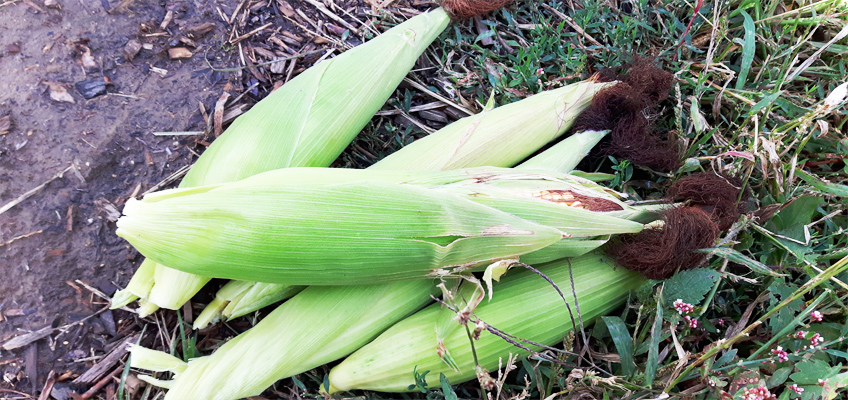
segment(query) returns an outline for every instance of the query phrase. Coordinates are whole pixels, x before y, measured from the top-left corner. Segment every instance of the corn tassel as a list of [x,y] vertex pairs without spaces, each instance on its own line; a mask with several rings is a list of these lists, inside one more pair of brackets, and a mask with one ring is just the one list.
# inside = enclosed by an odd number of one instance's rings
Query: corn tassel
[[[382,106],[430,43],[447,27],[450,19],[442,8],[413,18],[366,43],[310,68],[258,103],[229,127],[227,131],[210,146],[181,182],[181,188],[232,181],[273,169],[304,166],[329,166]],[[125,289],[116,293],[113,308],[120,307],[139,297],[154,305],[177,310],[208,282],[209,278],[192,275],[160,265],[144,262]],[[156,283],[151,286],[149,280],[152,275]]]
[[[360,389],[390,392],[405,392],[410,385],[414,385],[413,370],[429,371],[432,377],[443,373],[453,384],[473,379],[477,376],[472,350],[466,331],[455,319],[451,320],[454,329],[447,329],[437,323],[446,317],[453,318],[455,312],[437,303],[396,324],[372,342],[354,353],[331,370],[330,377],[330,393]],[[472,312],[488,325],[517,337],[546,345],[556,345],[573,327],[570,316],[561,298],[548,282],[530,271],[518,271],[496,286],[493,301],[484,301]],[[570,290],[564,290],[571,286],[571,271],[583,321],[588,323],[617,307],[625,301],[630,290],[637,288],[646,279],[637,274],[614,266],[603,254],[593,253],[574,259],[554,262],[537,268],[563,289],[572,310],[577,310]],[[526,355],[531,354],[513,345],[484,329],[479,339],[473,343],[480,366],[488,371],[498,368],[500,359],[511,353]],[[442,360],[437,349],[437,341],[433,326],[441,326],[443,340],[440,347],[449,352],[456,370]],[[533,350],[540,351],[538,347],[526,345]]]

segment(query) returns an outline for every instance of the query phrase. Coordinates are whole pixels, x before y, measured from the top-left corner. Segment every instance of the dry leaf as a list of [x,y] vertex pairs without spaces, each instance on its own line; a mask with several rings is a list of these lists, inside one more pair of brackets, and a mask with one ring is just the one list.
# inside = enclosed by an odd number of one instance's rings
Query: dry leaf
[[225,104],[230,97],[229,93],[224,92],[220,97],[216,103],[213,116],[214,116],[214,132],[216,137],[223,133],[224,111]]
[[56,101],[63,102],[71,103],[75,103],[74,99],[68,92],[65,86],[61,84],[47,81],[43,82],[48,85],[50,89],[50,98]]
[[89,48],[85,46],[80,45],[82,52],[80,60],[84,68],[94,68],[98,66]]

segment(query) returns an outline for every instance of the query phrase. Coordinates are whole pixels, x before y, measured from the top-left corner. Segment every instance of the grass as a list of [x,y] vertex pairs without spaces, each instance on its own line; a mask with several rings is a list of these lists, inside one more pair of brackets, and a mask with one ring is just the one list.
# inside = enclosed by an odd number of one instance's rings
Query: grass
[[[616,175],[610,186],[644,199],[654,195],[641,181],[664,183],[698,169],[727,172],[742,177],[753,198],[750,214],[722,239],[706,267],[681,278],[648,284],[635,294],[624,310],[591,329],[593,349],[609,356],[604,366],[614,377],[585,370],[581,375],[538,360],[524,360],[506,383],[505,393],[520,394],[529,380],[528,398],[589,394],[595,398],[656,397],[664,393],[704,399],[740,396],[761,385],[778,398],[829,398],[848,384],[848,346],[843,340],[848,330],[845,320],[848,275],[845,271],[848,217],[845,202],[848,167],[842,158],[848,149],[846,106],[824,107],[824,99],[846,79],[845,39],[825,45],[848,26],[848,5],[833,0],[798,4],[779,1],[706,2],[693,18],[695,4],[679,1],[573,2],[525,1],[482,21],[483,30],[470,23],[449,29],[428,57],[441,68],[436,79],[452,83],[455,101],[480,106],[493,92],[501,105],[627,60],[633,54],[655,56],[677,79],[671,98],[657,117],[658,124],[685,139],[687,166],[671,174],[658,173],[611,157],[593,168]],[[382,143],[388,153],[423,132],[413,125],[401,130],[387,120],[377,121],[371,129],[394,139]],[[416,370],[417,389],[429,388],[426,398],[452,398],[436,378]],[[459,398],[479,398],[478,385],[470,383],[453,388]],[[683,316],[673,306],[679,295],[695,305],[695,312]],[[419,94],[403,91],[402,107],[420,100]],[[824,342],[810,349],[810,342],[817,332]],[[823,313],[822,321],[810,320],[814,311]],[[812,376],[829,377],[821,387]],[[698,322],[691,328],[684,316]],[[788,358],[779,358],[778,345]],[[692,29],[683,35],[692,17]],[[579,358],[564,360],[580,364]]]
[[[823,102],[848,77],[847,39],[833,41],[843,31],[848,35],[848,4],[840,0],[796,3],[776,0],[707,2],[693,15],[696,3],[672,0],[618,2],[594,1],[518,0],[517,4],[477,23],[454,24],[429,50],[411,78],[465,108],[479,111],[493,93],[499,105],[586,77],[603,67],[621,64],[635,54],[653,56],[677,78],[672,95],[655,118],[659,126],[684,139],[687,162],[681,170],[663,174],[611,157],[592,166],[593,171],[615,174],[610,186],[640,199],[656,197],[656,187],[692,172],[716,170],[741,177],[754,200],[749,203],[750,212],[710,252],[709,264],[662,282],[652,281],[634,294],[625,308],[588,329],[590,346],[608,376],[577,357],[558,354],[562,361],[580,366],[572,371],[539,359],[516,360],[515,369],[501,385],[502,398],[545,398],[553,395],[604,398],[656,398],[664,394],[701,399],[737,398],[761,386],[779,399],[830,397],[848,385],[848,345],[845,341],[848,283],[846,271],[848,166],[843,159],[848,152],[848,111],[844,101],[832,107]],[[402,86],[384,109],[386,115],[377,117],[334,166],[363,168],[426,134],[427,124],[413,108],[433,101],[432,97],[411,86]],[[363,398],[480,398],[480,387],[474,382],[455,386],[424,371],[409,371],[416,383],[413,393],[393,396],[367,392]],[[290,389],[305,397],[317,397],[329,369],[322,368],[279,383],[265,397],[280,397]],[[678,298],[694,307],[691,313],[680,312],[674,303]],[[194,340],[180,331],[182,345],[194,353]]]

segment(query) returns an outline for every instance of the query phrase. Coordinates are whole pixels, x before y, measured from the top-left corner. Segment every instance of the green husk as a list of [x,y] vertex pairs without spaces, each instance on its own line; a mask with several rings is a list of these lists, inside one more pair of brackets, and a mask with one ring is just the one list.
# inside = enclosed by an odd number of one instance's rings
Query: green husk
[[[490,165],[495,166],[514,165],[528,157],[532,152],[558,137],[571,127],[576,117],[588,107],[595,94],[612,84],[588,80],[534,95],[521,101],[493,108],[491,102],[485,110],[475,115],[461,119],[433,134],[414,142],[402,150],[382,160],[372,168],[395,170],[411,169],[428,170],[449,170],[474,166]],[[407,158],[413,154],[420,161],[412,167]],[[560,170],[560,166],[554,166],[554,170]]]
[[[309,287],[276,309],[252,329],[226,344],[211,355],[193,360],[186,371],[175,379],[166,400],[185,399],[231,400],[258,394],[275,381],[300,373],[344,356],[365,344],[394,323],[405,317],[404,312],[412,312],[430,302],[429,296],[434,292],[434,282],[426,280],[411,280],[371,286],[349,287]],[[523,155],[516,154],[511,157],[494,154],[473,158],[463,167],[481,165],[475,162],[490,159],[512,160],[489,164],[503,166],[516,163],[538,149],[521,145]],[[392,307],[394,299],[402,299],[409,306],[402,311]],[[567,153],[573,151],[584,154],[589,150],[574,146],[561,149]],[[558,135],[565,131],[574,120],[564,120]],[[523,135],[548,134],[544,132],[520,131]],[[571,240],[585,251],[584,241]],[[407,159],[414,159],[420,155],[407,152]],[[492,135],[509,135],[508,131],[498,131]],[[497,152],[511,152],[515,149],[500,148]],[[430,154],[421,154],[424,161]],[[478,148],[483,153],[487,148]],[[433,149],[438,153],[444,149]],[[374,167],[381,168],[382,162]]]
[[[541,154],[519,165],[518,168],[527,169],[536,169],[538,168],[568,173],[574,170],[577,166],[589,153],[609,132],[610,131],[582,131],[573,134],[567,138]],[[565,152],[564,150],[573,148],[578,147],[578,151]],[[561,156],[564,152],[567,156]]]
[[[444,9],[438,9],[415,17],[364,44],[310,68],[261,101],[232,124],[223,135],[214,141],[181,182],[181,188],[232,181],[273,169],[303,166],[329,166],[383,105],[423,52],[448,24],[450,19]],[[177,310],[208,282],[209,278],[191,275],[159,265],[143,263],[137,275],[132,278],[126,289],[118,292],[113,307],[126,304],[138,297],[145,299],[149,304]],[[155,284],[150,287],[149,276],[154,276]]]
[[221,320],[228,320],[242,316],[259,309],[291,297],[302,291],[306,287],[264,283],[260,284],[256,282],[232,280],[218,290],[215,297],[195,319],[193,325],[194,329],[202,329]]
[[[250,330],[229,341],[211,355],[192,360],[185,371],[176,376],[165,399],[229,400],[258,395],[279,379],[301,373],[332,361],[352,352],[374,338],[388,326],[422,307],[437,290],[431,280],[410,280],[378,285],[327,287],[309,287],[277,308]],[[347,298],[360,299],[368,303],[342,301]],[[307,321],[310,325],[301,325]]]
[[412,185],[366,181],[335,184],[283,184],[263,186],[224,185],[202,193],[191,190],[189,195],[160,197],[127,202],[116,233],[127,240],[144,255],[166,265],[178,266],[182,270],[204,276],[303,285],[365,284],[435,275],[447,268],[462,268],[531,252],[559,241],[564,235],[559,230],[537,224],[451,194]]
[[[354,353],[332,369],[330,376],[331,392],[361,389],[391,392],[406,392],[414,383],[413,370],[430,371],[430,377],[444,374],[451,383],[459,383],[476,378],[475,365],[466,331],[456,320],[452,321],[454,328],[443,334],[443,342],[458,370],[451,368],[437,353],[436,339],[433,329],[444,315],[455,316],[453,311],[437,303],[396,324],[372,342]],[[508,277],[494,287],[494,298],[490,301],[484,300],[474,311],[475,316],[487,324],[511,335],[546,345],[556,345],[573,327],[570,316],[563,300],[549,283],[534,273],[525,270],[510,273]],[[573,270],[575,290],[583,321],[589,323],[622,304],[630,292],[646,280],[641,275],[614,266],[606,256],[595,252],[575,259],[557,261],[537,268],[553,280],[564,292],[572,310],[576,309],[570,288],[571,282],[570,275]],[[500,359],[511,353],[525,356],[529,353],[484,330],[479,340],[473,343],[480,366],[488,370],[498,369]],[[527,345],[531,349],[538,351],[539,347]]]
[[[202,329],[212,323],[222,319],[226,320],[250,313],[268,305],[288,298],[290,290],[288,285],[274,283],[256,282],[251,285],[246,285],[242,283],[225,285],[227,294],[217,294],[215,299],[206,307],[199,317],[195,319],[194,329]],[[522,164],[525,168],[543,168],[547,164],[552,166],[546,170],[556,172],[569,173],[596,144],[605,136],[606,132],[587,131],[575,133],[564,139],[558,144]],[[606,242],[602,241],[588,241],[584,247],[580,248],[572,244],[565,246],[555,244],[545,249],[552,249],[548,253],[555,254],[560,257],[572,257],[584,254]],[[410,167],[405,169],[413,169],[427,159],[402,150],[398,154],[404,155]],[[541,253],[544,249],[524,256],[527,262],[537,262],[541,259],[549,261],[550,257]],[[228,315],[220,315],[225,308],[231,308],[229,298],[239,298],[238,304],[239,312]],[[250,295],[240,295],[233,290],[239,290],[245,293],[265,293],[261,301],[253,301]],[[381,163],[377,163],[372,169],[381,169]],[[576,232],[569,230],[570,235],[575,236]],[[595,235],[602,235],[606,233],[595,233]]]

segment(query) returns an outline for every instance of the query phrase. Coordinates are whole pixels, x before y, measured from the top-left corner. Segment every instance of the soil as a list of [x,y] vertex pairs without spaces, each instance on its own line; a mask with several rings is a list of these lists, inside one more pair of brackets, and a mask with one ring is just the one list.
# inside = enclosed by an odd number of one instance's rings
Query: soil
[[[363,42],[313,7],[298,0],[161,0],[155,3],[130,0],[0,0],[0,203],[0,373],[0,399],[34,398],[55,380],[52,397],[59,400],[74,398],[114,398],[122,363],[107,363],[111,349],[123,355],[124,344],[146,331],[142,344],[165,349],[179,326],[175,311],[160,312],[142,321],[129,310],[108,311],[108,297],[125,285],[143,258],[128,243],[114,235],[115,221],[128,198],[173,185],[215,136],[215,105],[225,92],[230,96],[224,114],[234,117],[309,66],[331,54],[326,49],[357,46]],[[364,140],[358,139],[334,166],[363,168],[386,154],[396,142],[395,134],[376,132]],[[362,0],[334,0],[350,26],[370,19],[369,8]],[[197,348],[207,348],[250,325],[238,321],[219,332],[203,332]],[[187,323],[204,302],[202,292],[180,315]],[[397,1],[397,5],[426,7],[432,3]],[[396,115],[392,121],[402,128],[412,124]],[[445,123],[426,121],[434,129]],[[415,104],[432,100],[416,97]]]
[[[113,233],[115,214],[130,196],[149,189],[196,158],[195,154],[202,150],[203,135],[157,136],[154,132],[204,131],[207,127],[199,103],[211,113],[228,79],[237,80],[244,74],[214,71],[209,65],[225,65],[235,57],[232,49],[221,46],[229,30],[218,10],[229,16],[239,4],[239,0],[159,2],[93,0],[23,1],[0,1],[0,117],[9,116],[12,123],[8,133],[0,132],[0,208],[44,183],[44,187],[0,215],[0,345],[11,338],[47,327],[61,328],[30,344],[8,351],[0,350],[0,370],[4,375],[0,387],[0,398],[16,398],[40,391],[51,370],[59,376],[71,370],[70,378],[88,368],[102,354],[138,327],[133,325],[134,316],[122,311],[102,312],[106,302],[85,285],[109,295],[127,282],[142,257]],[[107,93],[86,100],[75,85],[82,83],[102,87],[108,78]],[[193,54],[187,59],[170,59],[168,49],[172,47],[184,47]],[[211,23],[211,32],[191,35],[189,29],[203,23]],[[130,41],[145,45],[135,56],[124,51]],[[163,29],[159,26],[171,9],[171,22]],[[189,37],[190,46],[177,39]],[[56,96],[72,102],[54,100]]]

